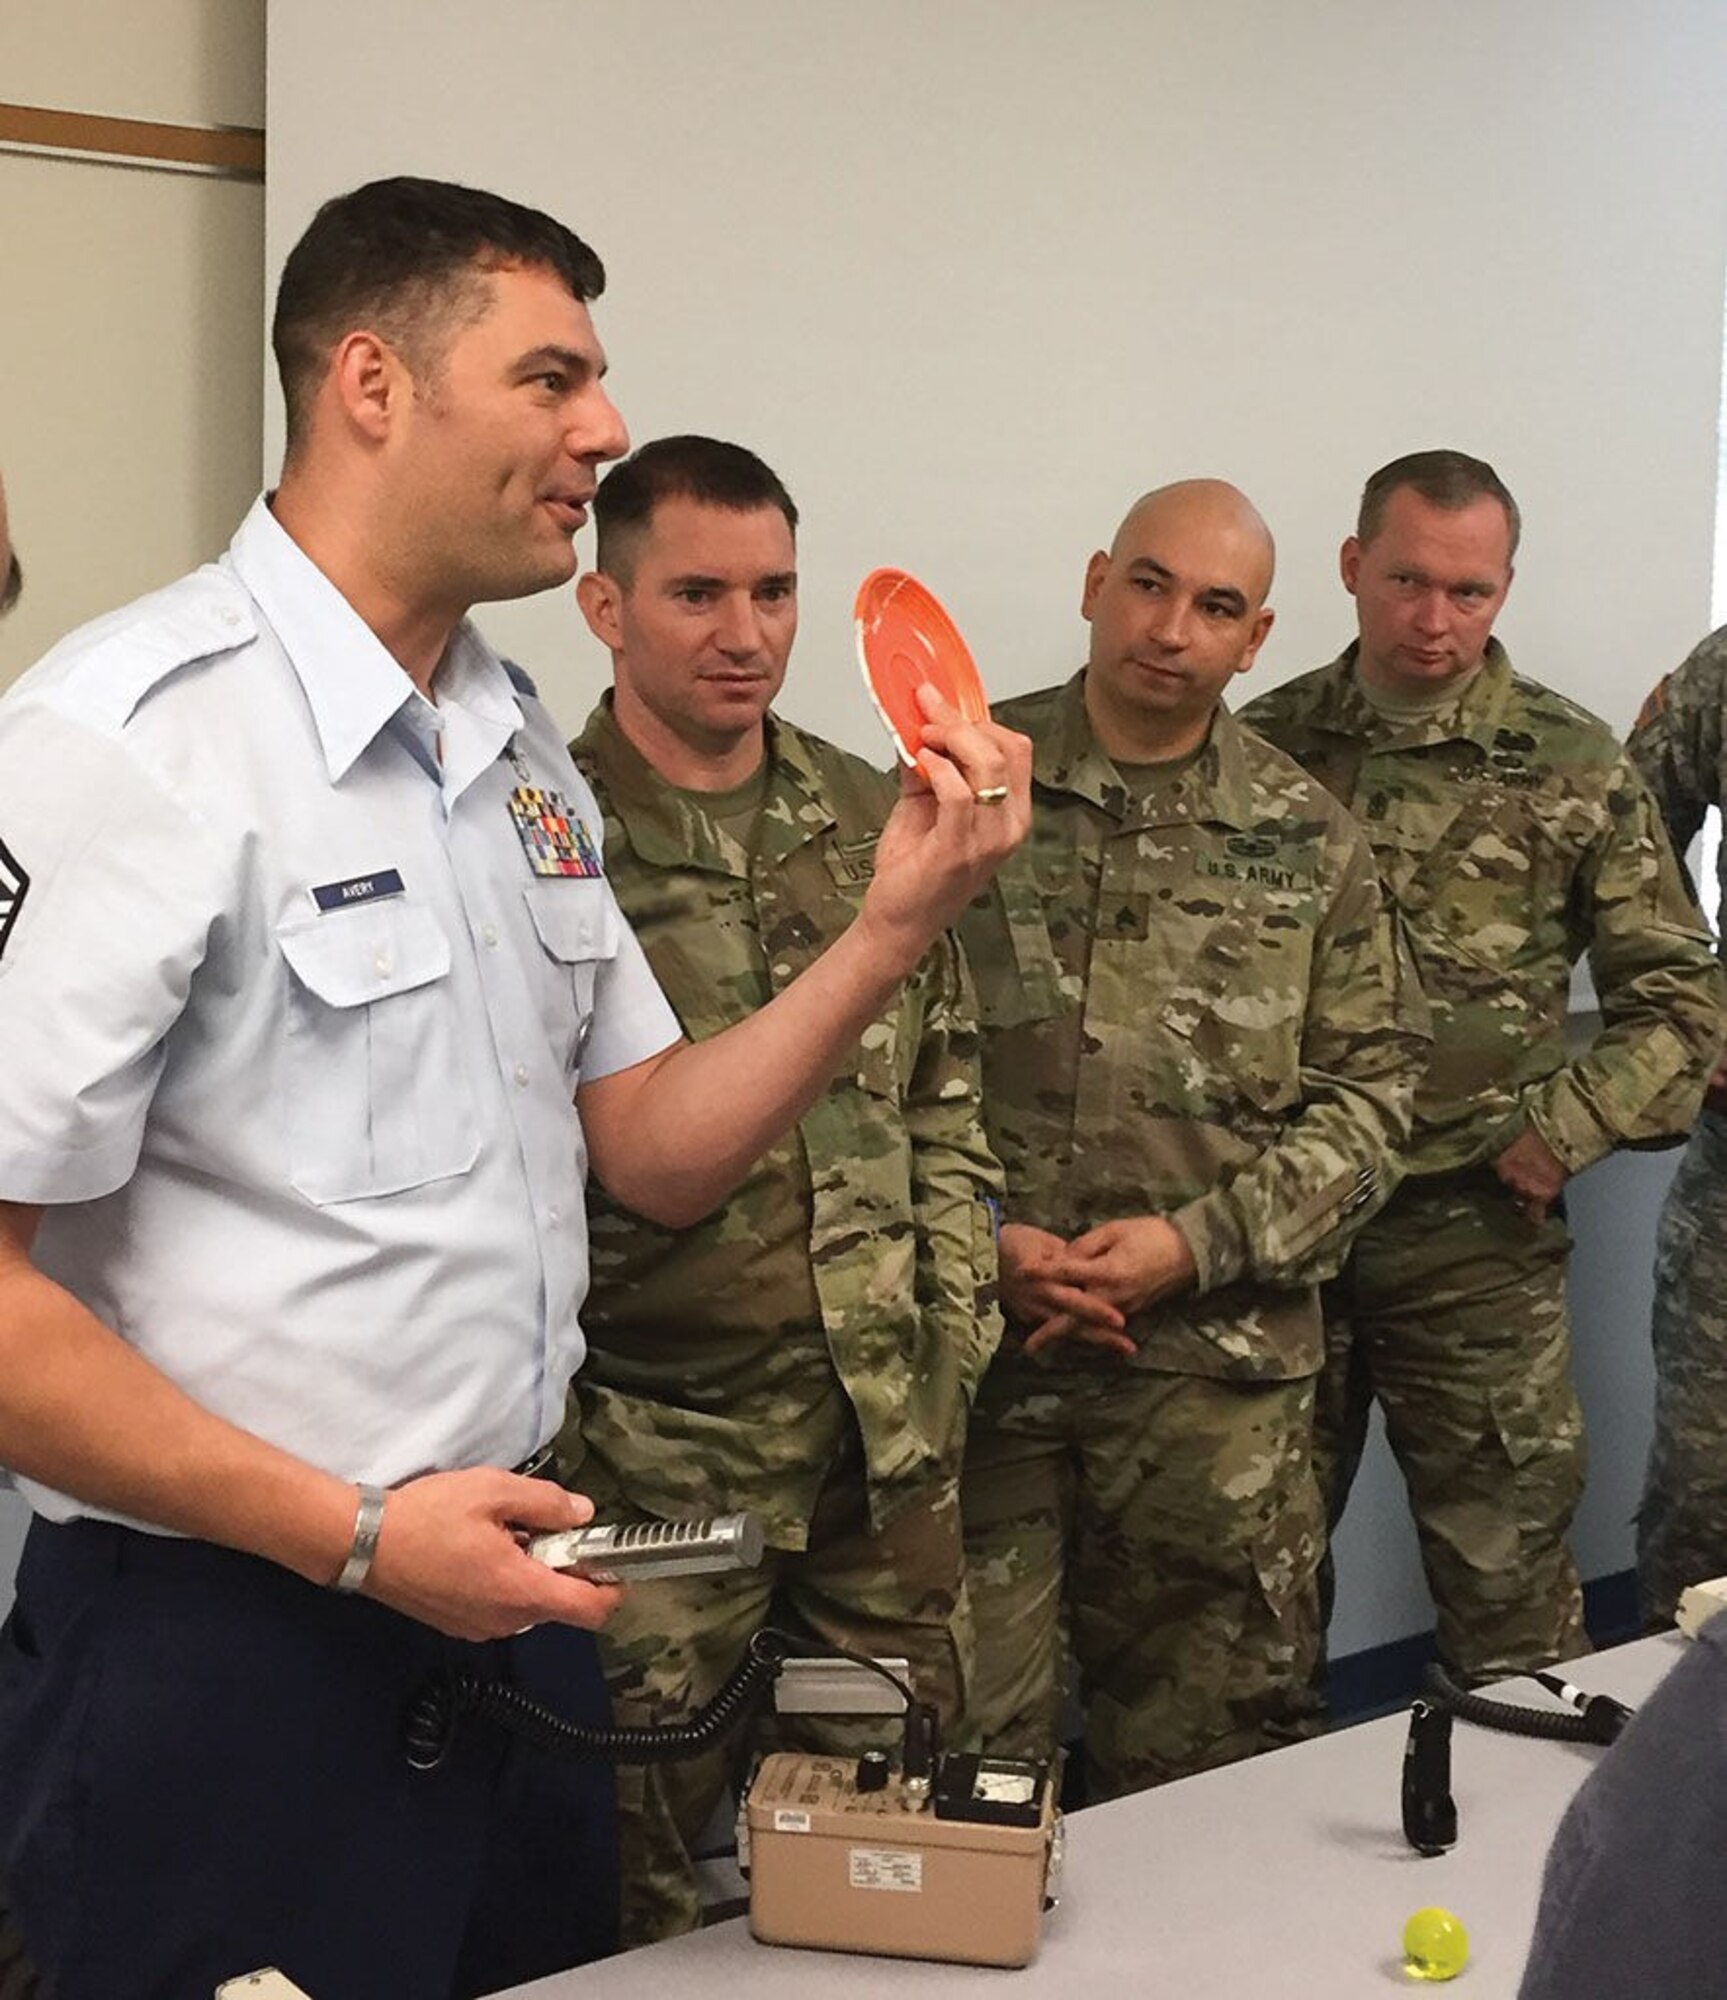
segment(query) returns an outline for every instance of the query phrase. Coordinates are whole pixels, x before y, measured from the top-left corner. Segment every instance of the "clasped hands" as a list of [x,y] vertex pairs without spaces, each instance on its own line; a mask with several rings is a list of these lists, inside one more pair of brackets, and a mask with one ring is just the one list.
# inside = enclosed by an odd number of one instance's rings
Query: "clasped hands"
[[1197,1273],[1186,1239],[1162,1216],[1146,1215],[1109,1220],[1070,1240],[1032,1225],[1008,1222],[999,1233],[1000,1287],[1004,1311],[1015,1325],[1030,1327],[1023,1349],[1034,1355],[1062,1342],[1095,1348],[1122,1358],[1132,1357],[1137,1346],[1125,1328],[1131,1314],[1188,1286]]
[[1528,1126],[1493,1160],[1493,1171],[1512,1196],[1517,1207],[1531,1224],[1542,1225],[1568,1179],[1567,1170],[1533,1125]]

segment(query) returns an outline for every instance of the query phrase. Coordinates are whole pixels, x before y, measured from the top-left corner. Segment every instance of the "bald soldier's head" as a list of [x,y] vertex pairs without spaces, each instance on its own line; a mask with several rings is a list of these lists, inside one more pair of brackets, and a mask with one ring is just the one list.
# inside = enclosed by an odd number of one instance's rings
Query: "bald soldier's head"
[[1224,481],[1194,478],[1156,489],[1133,503],[1107,552],[1097,551],[1088,562],[1081,609],[1092,630],[1085,686],[1086,710],[1101,747],[1121,761],[1149,763],[1178,759],[1204,742],[1217,702],[1230,679],[1250,667],[1274,620],[1266,602],[1275,566],[1274,540],[1261,516],[1241,492]]

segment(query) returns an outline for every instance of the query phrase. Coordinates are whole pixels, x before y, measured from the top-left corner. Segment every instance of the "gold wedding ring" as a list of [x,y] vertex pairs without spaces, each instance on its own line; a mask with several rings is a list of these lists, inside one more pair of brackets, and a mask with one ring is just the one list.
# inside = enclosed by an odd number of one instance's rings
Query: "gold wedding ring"
[[1005,784],[975,789],[973,795],[975,803],[986,805],[993,805],[1003,803],[1009,796],[1009,789]]

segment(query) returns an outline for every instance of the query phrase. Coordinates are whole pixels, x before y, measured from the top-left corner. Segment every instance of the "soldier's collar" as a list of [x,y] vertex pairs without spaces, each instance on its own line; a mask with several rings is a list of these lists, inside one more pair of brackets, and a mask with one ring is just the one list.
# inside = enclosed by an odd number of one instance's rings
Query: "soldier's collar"
[[[703,809],[698,796],[668,784],[617,725],[611,689],[606,691],[569,749],[579,764],[594,771],[604,788],[603,806],[617,819],[637,856],[651,865],[702,869],[747,880],[753,855]],[[767,782],[757,836],[756,856],[771,863],[783,858],[834,822],[818,792],[813,766],[800,732],[770,714],[765,718]]]
[[1453,700],[1427,716],[1401,723],[1387,718],[1363,695],[1357,679],[1358,642],[1350,644],[1327,671],[1325,698],[1314,718],[1317,727],[1370,741],[1375,747],[1408,748],[1462,741],[1473,743],[1486,756],[1493,747],[1511,686],[1512,670],[1507,654],[1498,639],[1490,639],[1479,670]]
[[[387,648],[336,585],[278,522],[265,497],[260,497],[236,531],[224,564],[247,592],[256,613],[275,634],[304,693],[332,782],[339,782],[392,720],[413,704],[430,707]],[[488,768],[525,719],[507,670],[466,618],[454,628],[437,675],[439,691],[466,708],[475,725],[476,748],[466,761],[471,773]],[[224,606],[218,649],[253,635],[253,613]]]
[[1084,705],[1084,672],[1082,668],[1058,691],[1050,724],[1033,742],[1033,779],[1048,789],[1069,792],[1103,806],[1106,794],[1122,790],[1113,766],[1096,743]]
[[1251,787],[1238,723],[1220,701],[1205,745],[1178,777],[1143,801],[1125,786],[1112,760],[1097,743],[1084,702],[1084,669],[1059,690],[1053,723],[1034,745],[1033,776],[1038,784],[1082,798],[1129,826],[1172,824],[1193,821],[1244,827],[1251,823]]

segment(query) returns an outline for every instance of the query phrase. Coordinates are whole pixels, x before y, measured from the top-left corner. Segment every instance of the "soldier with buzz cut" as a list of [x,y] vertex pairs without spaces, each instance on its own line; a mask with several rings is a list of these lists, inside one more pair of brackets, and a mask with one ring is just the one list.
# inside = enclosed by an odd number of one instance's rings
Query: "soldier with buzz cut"
[[[1586,1650],[1579,1579],[1565,1540],[1583,1482],[1582,1420],[1570,1376],[1565,1280],[1570,1246],[1561,1197],[1567,1179],[1619,1146],[1667,1141],[1689,1128],[1721,1040],[1720,973],[1648,793],[1605,725],[1570,701],[1518,675],[1491,630],[1511,584],[1520,516],[1493,467],[1453,450],[1401,457],[1367,480],[1356,530],[1341,546],[1341,578],[1356,603],[1360,635],[1335,662],[1256,699],[1244,715],[1350,806],[1368,835],[1433,1009],[1434,1046],[1399,1193],[1358,1239],[1347,1267],[1326,1290],[1327,1367],[1320,1395],[1318,1444],[1332,1522],[1340,1518],[1376,1397],[1411,1500],[1444,1659],[1459,1676],[1479,1683]],[[1586,952],[1600,1008],[1601,1030],[1575,1054],[1566,1045],[1571,968]]]
[[1145,495],[1087,567],[1081,611],[1091,627],[1087,667],[1067,684],[1001,703],[996,716],[1033,739],[1033,826],[1019,867],[962,919],[984,1019],[987,1127],[1008,1177],[999,1252],[1007,1332],[975,1411],[962,1490],[978,1647],[974,1730],[996,1752],[1047,1756],[1054,1744],[1068,1644],[1078,1666],[1091,1796],[1117,1795],[1289,1741],[1310,1727],[1323,1519],[1310,1454],[1314,1383],[1323,1356],[1317,1279],[1340,1262],[1349,1232],[1384,1198],[1425,1048],[1425,1010],[1383,904],[1368,844],[1323,787],[1233,719],[1220,699],[1270,629],[1271,536],[1244,496],[1222,482],[1196,479]]
[[[1727,1573],[1727,1062],[1718,1061],[1662,1211],[1657,1236],[1652,1331],[1656,1376],[1654,1435],[1637,1526],[1637,1566],[1641,1609],[1650,1624],[1669,1623],[1686,1586]],[[1675,853],[1683,857],[1712,807],[1719,813],[1727,801],[1727,626],[1710,635],[1650,693],[1626,746],[1660,807]],[[1719,934],[1721,882],[1714,884]]]
[[[565,1436],[572,1480],[612,1518],[663,1520],[748,1508],[763,1519],[769,1555],[760,1571],[650,1584],[624,1598],[602,1654],[621,1721],[679,1720],[720,1686],[763,1623],[786,1625],[826,1645],[908,1660],[916,1693],[957,1724],[970,1656],[956,1483],[968,1403],[998,1336],[993,1225],[1000,1175],[982,1134],[976,1029],[956,947],[945,941],[870,1027],[824,1095],[705,1223],[670,1231],[596,1192],[590,1207],[594,1276],[584,1317],[590,1344]],[[751,451],[705,437],[669,437],[647,445],[606,475],[597,494],[598,565],[578,586],[586,621],[612,655],[614,682],[571,749],[603,806],[609,878],[687,1035],[697,1043],[754,1013],[825,951],[856,914],[895,787],[881,772],[773,714],[797,626],[796,508],[780,479]],[[700,1912],[689,1846],[711,1815],[727,1774],[719,1754],[621,1775],[626,1943],[693,1927]],[[801,1747],[856,1752],[858,1726],[809,1717]]]

